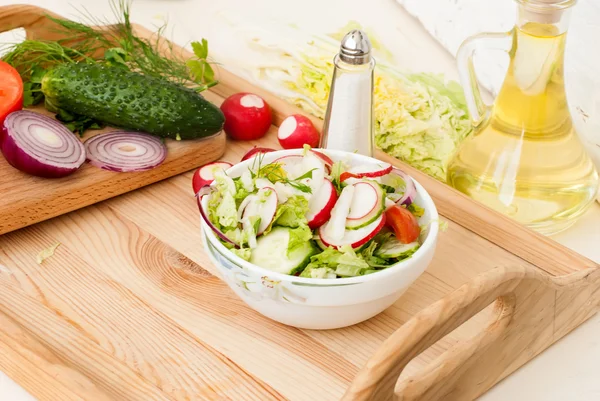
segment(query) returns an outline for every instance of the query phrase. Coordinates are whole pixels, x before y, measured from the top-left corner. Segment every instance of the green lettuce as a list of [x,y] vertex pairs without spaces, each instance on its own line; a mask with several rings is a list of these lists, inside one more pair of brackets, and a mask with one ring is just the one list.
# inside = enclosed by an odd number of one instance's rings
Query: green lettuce
[[326,267],[316,267],[308,265],[303,271],[300,275],[300,277],[313,278],[321,278],[319,279],[328,278],[338,278],[334,270],[330,268]]
[[295,228],[308,226],[306,215],[308,211],[308,202],[305,197],[297,195],[289,198],[286,202],[279,205],[278,206],[272,225],[284,226],[286,227]]
[[[441,75],[425,73],[412,74],[401,71],[395,67],[388,51],[383,48],[374,35],[370,35],[377,61],[374,80],[374,120],[375,144],[385,152],[406,162],[441,181],[445,181],[447,164],[459,145],[473,131],[462,89],[457,82],[446,82]],[[252,76],[257,84],[271,91],[316,117],[323,118],[326,111],[334,67],[333,58],[339,50],[339,40],[347,31],[347,27],[332,35],[316,35],[288,26],[279,29],[278,36],[267,30],[248,35],[250,47],[264,56],[261,63],[248,63],[241,67]],[[353,22],[348,26],[360,26]]]
[[362,275],[366,270],[371,269],[369,265],[361,256],[357,254],[351,246],[347,245],[342,247],[338,250],[332,248],[328,248],[319,254],[312,256],[310,261],[305,270],[310,270],[306,274],[312,274],[312,270],[325,268],[330,270],[338,276],[346,277],[350,277]]
[[238,223],[237,209],[235,199],[231,193],[228,192],[223,195],[215,211],[215,215],[217,216],[219,223],[223,227],[236,227]]
[[233,253],[239,257],[247,261],[249,261],[251,257],[251,250],[248,248],[238,249],[232,248],[231,251]]
[[222,231],[226,231],[238,227],[237,206],[235,198],[236,192],[236,185],[234,181],[224,173],[217,172],[215,175],[215,186],[216,190],[211,193],[208,205],[208,210],[209,218],[216,227]]
[[307,226],[301,226],[297,228],[291,229],[289,232],[288,251],[288,256],[295,250],[303,246],[312,239],[313,234],[309,227]]

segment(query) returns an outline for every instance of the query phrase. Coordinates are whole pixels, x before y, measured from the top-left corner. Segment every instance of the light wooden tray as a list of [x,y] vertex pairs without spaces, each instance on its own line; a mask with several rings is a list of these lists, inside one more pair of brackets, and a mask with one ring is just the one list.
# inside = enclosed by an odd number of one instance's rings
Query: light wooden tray
[[[197,206],[191,193],[190,172],[106,201],[0,237],[0,368],[40,400],[320,400],[470,400],[477,397],[598,311],[600,278],[598,265],[546,238],[542,237],[470,200],[450,188],[389,157],[378,154],[411,174],[430,192],[449,228],[442,235],[432,264],[399,301],[383,313],[363,323],[344,329],[325,331],[300,330],[269,321],[243,304],[218,277],[202,247]],[[287,115],[297,112],[292,106],[221,69],[221,82],[206,97],[217,104],[233,92],[248,91],[262,95],[274,109],[276,126]],[[27,6],[1,7],[0,30],[23,25],[30,35],[45,36],[44,10]],[[236,163],[252,144],[278,148],[274,129],[258,142],[228,142],[224,159]],[[37,266],[35,259],[38,252],[57,241],[61,243],[54,256]]]

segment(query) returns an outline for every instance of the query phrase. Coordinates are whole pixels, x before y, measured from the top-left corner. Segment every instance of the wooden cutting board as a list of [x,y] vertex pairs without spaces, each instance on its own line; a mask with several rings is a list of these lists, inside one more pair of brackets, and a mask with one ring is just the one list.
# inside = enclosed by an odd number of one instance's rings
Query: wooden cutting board
[[[397,400],[467,401],[474,399],[590,317],[600,306],[600,270],[596,264],[492,211],[402,163],[388,158],[423,183],[450,227],[440,235],[435,257],[427,270],[394,305],[376,317],[351,327],[326,331],[301,330],[273,322],[250,309],[221,280],[203,249],[197,206],[190,187],[191,171],[127,194],[0,236],[0,369],[41,401],[254,400],[333,401],[342,399],[382,401],[391,400],[395,389]],[[276,127],[284,116],[298,112],[294,107],[222,70],[221,83],[206,97],[217,105],[232,92],[251,91],[263,96],[275,111],[275,124],[265,138],[254,142],[228,141],[224,159],[234,163],[253,145],[277,148]],[[53,255],[39,265],[35,255],[56,242],[61,244]]]
[[[219,158],[225,151],[225,134],[222,132],[204,139],[180,141],[166,140],[168,155],[165,161],[158,167],[148,171],[131,173],[116,173],[100,169],[86,163],[72,175],[59,179],[50,179],[31,176],[14,168],[0,155],[0,235],[125,193],[190,170]],[[26,27],[29,36],[47,37],[53,28],[48,19],[36,17],[36,9],[28,6],[17,6],[9,8],[3,8],[0,12],[0,32],[7,31],[16,27]],[[87,132],[83,140],[100,133],[112,130],[108,129]],[[41,105],[31,109],[52,116]],[[151,33],[146,30],[140,30],[140,35],[150,37]]]

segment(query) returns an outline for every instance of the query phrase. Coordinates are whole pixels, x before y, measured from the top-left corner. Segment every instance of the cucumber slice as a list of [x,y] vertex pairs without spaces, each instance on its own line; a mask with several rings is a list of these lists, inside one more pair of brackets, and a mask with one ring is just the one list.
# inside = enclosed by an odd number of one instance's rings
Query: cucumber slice
[[258,238],[256,248],[252,249],[252,253],[250,262],[256,265],[273,271],[278,273],[289,274],[293,274],[302,269],[309,263],[310,259],[317,251],[310,241],[297,248],[288,255],[288,246],[290,234],[290,228],[284,227],[275,227],[268,233]]
[[397,238],[392,236],[382,244],[380,248],[376,250],[374,254],[379,257],[386,259],[396,259],[394,258],[403,259],[408,258],[418,250],[420,246],[419,242],[414,242],[407,244],[401,243]]
[[[352,205],[359,204],[362,202],[366,202],[370,196],[369,191],[375,190],[376,194],[376,200],[374,205],[370,211],[363,217],[358,219],[346,218],[346,230],[356,230],[367,226],[379,218],[385,209],[386,194],[382,187],[376,181],[370,180],[362,180],[354,185],[355,189],[353,198]],[[363,190],[363,188],[367,188],[367,190]]]

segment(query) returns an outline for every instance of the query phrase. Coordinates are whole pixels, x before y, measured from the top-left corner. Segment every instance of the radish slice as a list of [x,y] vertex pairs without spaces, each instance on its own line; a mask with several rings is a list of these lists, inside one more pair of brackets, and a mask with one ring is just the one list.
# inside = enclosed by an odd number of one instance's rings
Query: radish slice
[[349,213],[354,193],[354,186],[346,186],[342,191],[336,203],[331,212],[331,219],[322,227],[326,227],[326,236],[333,241],[340,241],[344,235],[346,219]]
[[197,203],[202,217],[205,222],[218,237],[222,240],[233,245],[237,248],[240,246],[238,244],[229,238],[216,227],[210,220],[205,212],[201,202],[203,197],[202,195],[197,198]]
[[261,220],[256,234],[261,235],[268,227],[271,223],[275,215],[278,203],[278,199],[275,190],[272,188],[266,187],[259,190],[257,193],[244,209],[243,218],[259,217]]
[[273,161],[275,162],[272,163],[278,163],[282,165],[282,167],[287,171],[285,172],[290,172],[297,168],[297,166],[301,164],[303,162],[304,158],[303,156],[299,155],[287,155],[289,156],[284,156],[279,158]]
[[216,161],[218,162],[209,163],[197,169],[194,173],[192,179],[192,184],[194,193],[197,194],[203,187],[210,186],[215,178],[215,172],[220,171],[225,171],[231,167],[232,167],[232,164],[227,162],[221,161]]
[[332,220],[319,228],[319,236],[324,245],[336,248],[346,245],[350,245],[354,248],[357,248],[365,244],[377,235],[385,225],[386,219],[385,214],[381,214],[377,219],[367,226],[354,230],[345,230],[341,238],[335,238],[330,235],[330,230],[329,225],[331,224]]
[[281,124],[278,130],[278,139],[281,146],[285,149],[292,149],[301,148],[306,144],[312,147],[319,147],[320,135],[309,118],[298,114],[287,117]]
[[331,212],[338,198],[334,185],[327,179],[323,178],[323,183],[315,194],[310,198],[308,206],[309,206],[309,211],[307,215],[308,224],[311,229],[315,229],[326,223],[329,219],[331,215]]
[[309,150],[315,155],[321,159],[327,168],[329,173],[330,173],[334,163],[332,159],[328,156],[322,152],[312,149]]
[[390,173],[394,167],[390,164],[386,163],[376,164],[362,165],[356,166],[341,174],[340,179],[342,182],[351,177],[356,178],[371,178],[380,177]]
[[76,136],[64,126],[54,119],[31,111],[21,110],[9,114],[4,121],[0,138],[1,149],[7,161],[14,167],[26,173],[37,176],[49,178],[57,178],[66,176],[76,171],[85,161],[85,148]]
[[373,185],[373,184],[366,182],[359,182],[354,185],[354,194],[349,214],[347,219],[354,220],[362,219],[378,207],[381,207],[381,200],[379,196],[379,193]]
[[364,227],[370,224],[378,218],[383,212],[385,208],[385,201],[386,197],[383,188],[375,182],[363,180],[358,182],[354,185],[355,189],[353,200],[350,213],[346,221],[346,229],[356,230]]
[[241,161],[244,161],[253,157],[258,154],[264,154],[275,151],[275,149],[268,148],[262,147],[256,147],[256,146],[251,149],[242,157]]
[[99,168],[111,171],[120,172],[137,172],[151,169],[161,164],[165,159],[167,154],[167,150],[161,139],[153,135],[137,132],[115,131],[97,135],[89,139],[84,143],[87,154],[87,158],[91,164]]
[[237,216],[238,214],[238,221],[242,221],[245,208],[247,207],[250,202],[254,199],[255,195],[249,195],[242,201],[238,209]]
[[301,180],[311,188],[311,194],[315,194],[319,190],[323,183],[323,179],[325,178],[325,165],[321,159],[311,152],[309,152],[303,157],[303,161],[298,171],[294,171],[291,176],[291,178],[299,177],[305,174],[310,171],[311,173],[311,178],[308,178]]

